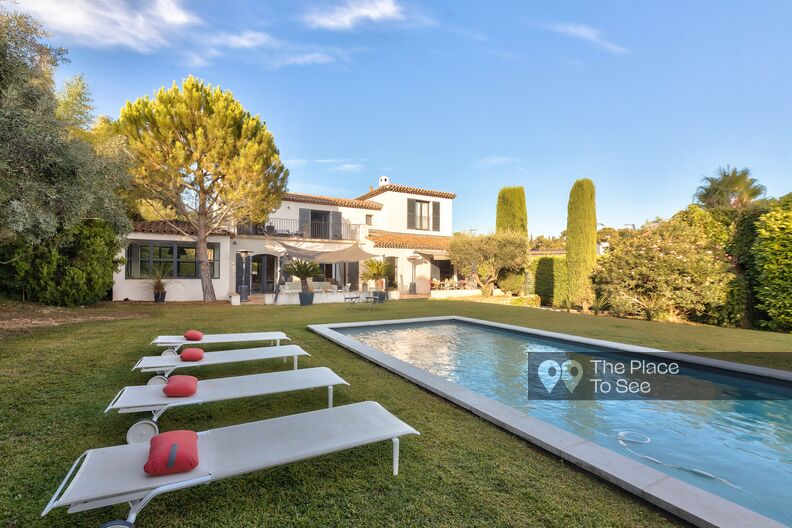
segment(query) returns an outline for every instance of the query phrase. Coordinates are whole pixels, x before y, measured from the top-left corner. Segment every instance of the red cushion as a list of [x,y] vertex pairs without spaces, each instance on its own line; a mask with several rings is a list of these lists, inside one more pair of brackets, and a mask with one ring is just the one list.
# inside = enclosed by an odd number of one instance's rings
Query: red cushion
[[163,388],[163,392],[170,397],[186,397],[191,396],[196,393],[198,380],[195,376],[185,375],[174,375],[169,378],[166,385]]
[[148,475],[157,476],[187,472],[197,467],[199,463],[197,441],[197,435],[194,431],[182,430],[177,430],[155,435],[150,441],[148,460],[144,466],[144,470]]
[[184,333],[184,337],[186,340],[193,341],[199,341],[203,338],[203,333],[197,330],[189,330]]
[[200,348],[185,348],[180,354],[180,359],[183,361],[190,361],[188,362],[198,361],[202,360],[204,356],[204,350]]

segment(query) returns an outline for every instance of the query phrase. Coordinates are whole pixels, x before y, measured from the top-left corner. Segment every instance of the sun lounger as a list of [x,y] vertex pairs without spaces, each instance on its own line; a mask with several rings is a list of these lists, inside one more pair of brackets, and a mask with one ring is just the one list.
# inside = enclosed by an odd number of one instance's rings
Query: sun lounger
[[198,433],[199,465],[190,472],[154,477],[146,475],[143,470],[148,454],[148,443],[129,444],[86,451],[75,462],[42,513],[46,516],[53,508],[65,506],[72,513],[129,502],[130,508],[126,521],[113,521],[103,526],[117,528],[131,526],[139,513],[152,499],[167,492],[195,486],[382,441],[393,440],[393,474],[398,475],[399,437],[420,433],[391,414],[376,402],[363,402],[338,407],[210,430]]
[[182,335],[174,335],[158,336],[152,341],[151,345],[165,347],[169,348],[162,354],[164,355],[170,351],[175,354],[182,346],[197,346],[211,344],[219,344],[260,341],[274,341],[275,345],[280,345],[280,340],[289,340],[285,333],[281,332],[257,332],[253,333],[219,334],[205,334],[201,340],[195,341],[186,340]]
[[296,371],[298,367],[298,357],[311,355],[295,344],[277,346],[229,350],[204,353],[204,357],[198,361],[182,361],[177,355],[159,356],[146,356],[141,358],[132,369],[144,372],[154,372],[158,374],[150,379],[148,385],[166,383],[168,378],[176,369],[227,364],[248,361],[272,359],[293,357],[293,366]]
[[121,413],[152,412],[152,420],[141,420],[130,427],[126,437],[128,443],[146,442],[159,432],[157,421],[164,412],[171,408],[249,397],[262,396],[315,388],[328,387],[328,408],[333,406],[333,386],[349,384],[327,367],[313,368],[203,380],[198,382],[197,391],[192,397],[169,397],[164,394],[161,385],[130,386],[123,388],[108,406],[104,412],[115,410]]

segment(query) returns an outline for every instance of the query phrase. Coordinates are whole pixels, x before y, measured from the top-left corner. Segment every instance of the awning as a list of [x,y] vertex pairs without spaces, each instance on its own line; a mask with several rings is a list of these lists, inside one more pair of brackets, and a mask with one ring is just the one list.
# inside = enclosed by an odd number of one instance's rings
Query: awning
[[365,251],[356,243],[348,246],[342,249],[331,251],[325,251],[311,250],[303,248],[286,243],[280,242],[289,257],[313,261],[318,263],[327,264],[362,261],[371,258],[378,256]]

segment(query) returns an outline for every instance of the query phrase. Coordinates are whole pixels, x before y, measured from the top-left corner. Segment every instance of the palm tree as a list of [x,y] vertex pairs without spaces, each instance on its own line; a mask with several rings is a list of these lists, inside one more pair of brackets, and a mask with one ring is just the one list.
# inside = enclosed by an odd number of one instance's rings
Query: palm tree
[[694,197],[696,202],[707,208],[736,208],[741,207],[755,200],[765,193],[765,187],[759,184],[757,180],[750,177],[750,170],[746,168],[738,170],[728,166],[724,168],[719,168],[713,176],[703,177],[704,184],[698,188]]

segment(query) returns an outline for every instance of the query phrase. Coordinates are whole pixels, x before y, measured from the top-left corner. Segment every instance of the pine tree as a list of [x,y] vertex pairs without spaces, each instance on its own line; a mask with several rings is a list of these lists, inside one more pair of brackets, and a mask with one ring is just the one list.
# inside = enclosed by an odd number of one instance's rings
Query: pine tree
[[593,182],[588,179],[582,179],[575,182],[571,189],[568,205],[567,230],[567,259],[569,294],[569,301],[582,307],[583,311],[587,311],[593,300],[594,296],[591,279],[591,275],[596,265],[597,253],[597,230],[595,196],[595,188]]
[[499,193],[497,202],[496,225],[496,232],[516,232],[527,236],[528,228],[528,222],[525,195],[524,187],[520,186],[503,187]]

